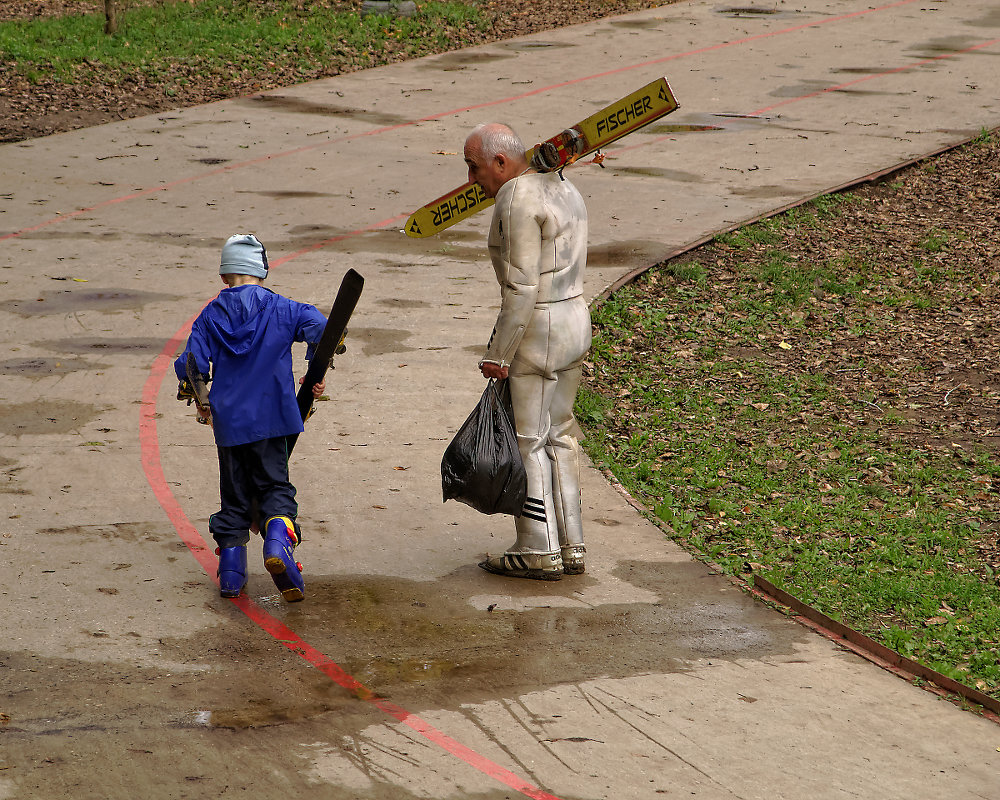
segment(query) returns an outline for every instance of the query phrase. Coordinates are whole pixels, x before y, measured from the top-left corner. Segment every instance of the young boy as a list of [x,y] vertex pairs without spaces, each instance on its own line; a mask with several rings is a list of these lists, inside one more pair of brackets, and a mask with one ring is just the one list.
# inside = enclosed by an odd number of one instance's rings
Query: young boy
[[[286,601],[302,601],[305,592],[300,565],[293,559],[293,550],[301,540],[294,489],[288,474],[288,438],[304,431],[296,399],[291,352],[292,342],[309,342],[308,360],[324,329],[327,318],[313,306],[295,302],[262,287],[269,270],[265,248],[252,233],[231,236],[223,246],[219,272],[225,287],[195,320],[184,353],[175,361],[175,372],[182,385],[179,396],[190,396],[186,366],[189,353],[193,354],[198,373],[210,382],[209,403],[219,458],[221,509],[210,517],[209,529],[218,546],[220,594],[224,597],[237,597],[247,584],[247,546],[251,530],[262,532],[264,565]],[[317,398],[325,389],[322,381],[312,391]]]

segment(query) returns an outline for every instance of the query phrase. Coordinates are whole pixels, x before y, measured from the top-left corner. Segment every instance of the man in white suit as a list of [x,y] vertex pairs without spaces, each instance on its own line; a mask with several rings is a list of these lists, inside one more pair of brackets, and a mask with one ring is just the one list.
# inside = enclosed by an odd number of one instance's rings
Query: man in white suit
[[479,366],[485,378],[509,378],[520,453],[527,473],[527,498],[521,516],[516,519],[516,542],[501,556],[487,557],[479,566],[493,574],[554,581],[566,574],[582,574],[585,568],[580,489],[580,458],[573,407],[582,372],[582,362],[591,344],[591,321],[583,290],[588,234],[586,205],[578,190],[558,173],[538,173],[527,163],[523,142],[507,125],[492,123],[476,127],[466,140],[464,152],[470,179],[496,200],[487,244],[501,290],[501,308],[485,354]]

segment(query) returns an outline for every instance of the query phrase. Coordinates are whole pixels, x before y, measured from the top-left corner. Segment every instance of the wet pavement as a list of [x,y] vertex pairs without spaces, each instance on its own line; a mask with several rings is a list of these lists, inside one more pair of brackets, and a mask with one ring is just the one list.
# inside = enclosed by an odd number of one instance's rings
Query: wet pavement
[[[997,795],[998,727],[881,671],[765,607],[675,547],[591,467],[583,477],[589,572],[551,584],[503,580],[474,566],[485,551],[501,552],[511,539],[511,522],[440,501],[439,457],[482,389],[476,365],[496,312],[497,292],[484,249],[486,214],[423,241],[398,232],[410,211],[466,180],[460,154],[467,129],[490,118],[510,121],[528,141],[540,140],[663,74],[682,108],[609,149],[606,169],[581,165],[567,172],[587,199],[592,224],[587,290],[593,296],[623,276],[710,234],[1000,126],[996,78],[1000,13],[987,1],[886,4],[808,1],[756,7],[685,3],[231,101],[0,147],[0,330],[1,610],[8,634],[0,650],[0,798],[226,797],[243,793],[330,798],[840,798],[985,798]],[[217,252],[229,233],[254,230],[269,248],[272,289],[327,309],[348,266],[367,278],[345,354],[328,380],[329,394],[297,445],[290,469],[299,491],[308,597],[303,604],[284,605],[255,559],[247,597],[236,603],[218,598],[205,526],[218,501],[212,434],[176,399],[170,363],[198,310],[218,291]]]

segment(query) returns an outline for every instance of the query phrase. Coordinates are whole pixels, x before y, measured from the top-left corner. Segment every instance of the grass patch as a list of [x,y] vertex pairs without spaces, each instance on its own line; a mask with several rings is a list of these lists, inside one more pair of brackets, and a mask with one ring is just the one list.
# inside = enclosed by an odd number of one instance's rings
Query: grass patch
[[202,0],[193,4],[177,2],[131,8],[122,15],[120,31],[112,36],[104,35],[102,13],[0,23],[0,57],[17,73],[33,81],[52,79],[64,82],[79,82],[88,72],[142,74],[151,79],[174,73],[179,65],[222,77],[234,71],[295,70],[305,76],[337,66],[344,70],[386,63],[402,54],[412,57],[446,49],[452,33],[468,26],[483,28],[488,24],[475,6],[457,2],[422,2],[415,17],[360,16],[356,11],[325,4],[300,4],[278,0],[239,3],[234,0]]
[[[659,266],[594,309],[595,337],[588,374],[576,405],[590,458],[615,476],[684,547],[735,575],[756,572],[820,610],[946,675],[1000,698],[1000,492],[1000,460],[986,443],[999,423],[1000,386],[951,378],[953,371],[982,352],[977,343],[992,330],[997,277],[990,244],[980,246],[961,214],[927,220],[924,181],[944,179],[947,165],[923,165],[879,188],[820,199],[782,215],[738,229],[677,260]],[[914,195],[911,213],[886,208],[893,198]],[[998,149],[995,135],[982,135],[970,147]],[[991,373],[993,362],[977,365],[976,375]],[[947,257],[951,247],[962,247],[961,258]],[[956,391],[968,391],[958,411]]]

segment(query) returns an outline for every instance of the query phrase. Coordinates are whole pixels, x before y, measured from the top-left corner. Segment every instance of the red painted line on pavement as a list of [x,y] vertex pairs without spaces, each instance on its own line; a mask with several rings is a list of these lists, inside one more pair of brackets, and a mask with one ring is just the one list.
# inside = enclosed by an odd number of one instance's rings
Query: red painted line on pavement
[[560,800],[556,796],[549,794],[437,729],[418,716],[397,705],[376,695],[327,656],[307,643],[293,630],[275,618],[244,594],[232,600],[253,622],[287,648],[324,673],[335,683],[350,691],[357,697],[370,703],[414,731],[484,774],[527,796],[539,800]]
[[143,388],[140,410],[139,437],[142,466],[148,482],[157,500],[166,513],[181,539],[201,566],[212,576],[218,567],[214,554],[214,548],[210,548],[187,518],[169,487],[163,471],[156,423],[157,409],[157,399],[160,387],[175,354],[180,347],[198,314],[189,319],[168,341],[154,361],[150,374]]
[[100,209],[163,192],[198,181],[259,164],[270,160],[287,157],[355,139],[382,134],[466,112],[509,103],[569,86],[687,57],[698,55],[752,42],[852,19],[910,4],[918,0],[900,0],[894,3],[804,23],[798,25],[717,44],[698,49],[644,61],[542,87],[516,95],[440,112],[417,119],[364,132],[326,139],[316,143],[231,164],[206,172],[168,182],[160,186],[144,189],[46,220],[40,223],[0,236],[0,242],[20,236]]
[[[473,768],[533,800],[560,800],[442,732],[418,716],[377,695],[348,673],[333,660],[301,638],[295,631],[273,616],[244,593],[230,601],[265,633],[360,699],[366,701]],[[139,425],[139,437],[142,466],[151,489],[180,538],[209,577],[217,584],[217,560],[214,547],[210,546],[185,514],[166,480],[162,465],[157,425],[157,401],[163,381],[172,371],[173,361],[196,318],[196,313],[169,339],[155,359],[143,389]],[[334,242],[387,226],[407,217],[401,215],[328,240],[270,262],[275,267]]]

